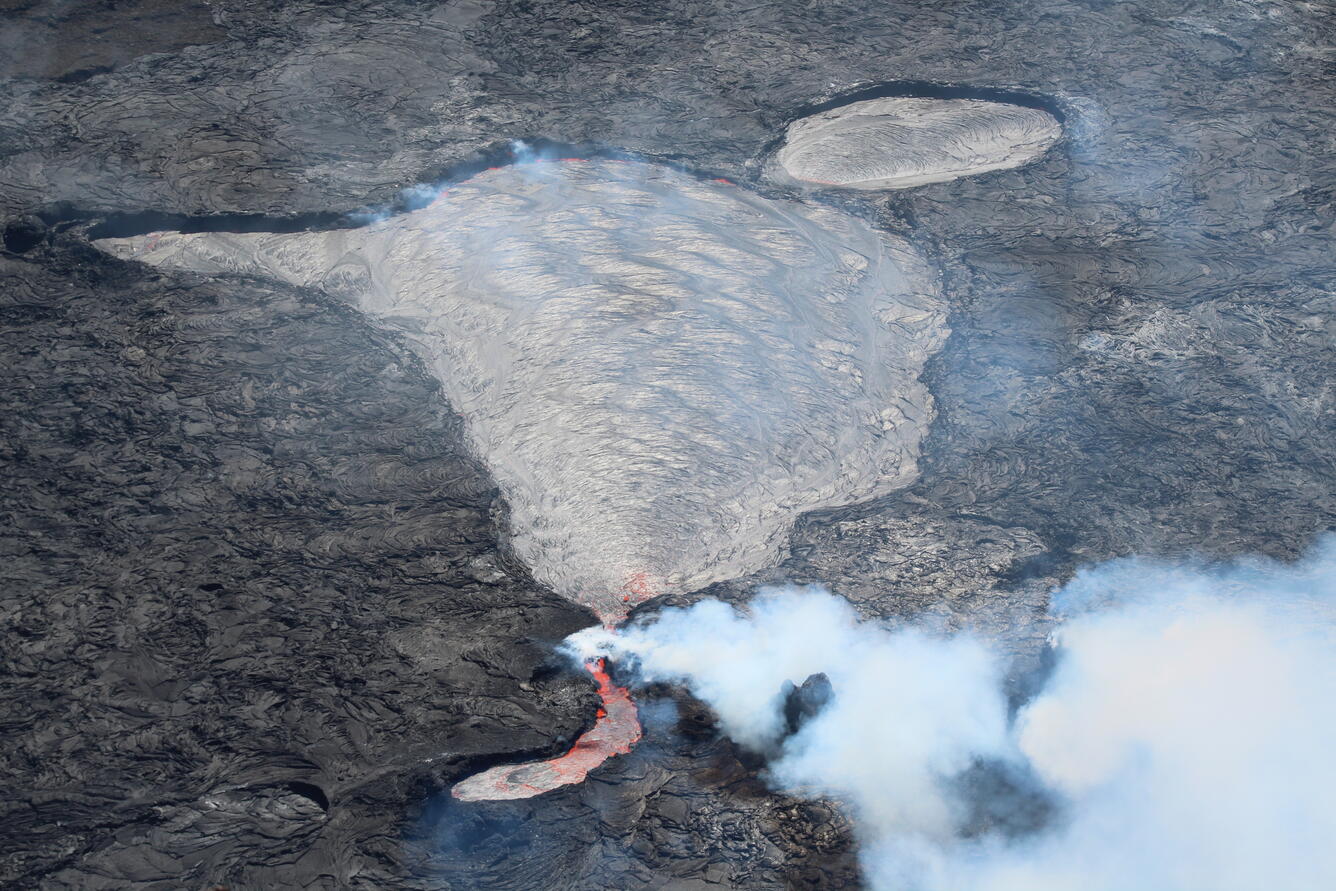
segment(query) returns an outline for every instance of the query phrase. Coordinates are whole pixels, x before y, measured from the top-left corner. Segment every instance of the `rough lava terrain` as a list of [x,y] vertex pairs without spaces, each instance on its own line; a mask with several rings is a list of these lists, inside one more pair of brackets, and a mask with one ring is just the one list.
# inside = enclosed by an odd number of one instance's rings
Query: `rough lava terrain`
[[720,737],[707,709],[675,690],[651,690],[637,701],[645,739],[574,785],[521,801],[465,802],[448,795],[453,782],[492,765],[559,755],[593,724],[599,696],[589,675],[553,656],[553,644],[596,617],[537,582],[509,545],[508,504],[469,446],[461,419],[412,345],[323,291],[245,274],[167,270],[109,256],[89,242],[158,230],[291,231],[341,226],[341,212],[392,205],[403,189],[479,163],[515,138],[612,148],[731,180],[777,201],[795,197],[765,175],[790,123],[845,103],[887,96],[1019,93],[1062,117],[1063,138],[1027,165],[909,189],[801,193],[912,244],[941,273],[951,335],[920,377],[936,408],[911,486],[873,501],[804,514],[771,562],[753,573],[655,601],[744,600],[764,581],[822,582],[870,617],[976,628],[1014,655],[1017,684],[1040,658],[1047,592],[1081,564],[1128,553],[1293,556],[1336,521],[1335,295],[1335,12],[1318,4],[1262,2],[657,3],[401,2],[263,4],[222,0],[157,14],[162,4],[7,3],[0,52],[0,347],[5,369],[0,497],[7,575],[0,593],[5,801],[0,812],[0,881],[8,888],[850,888],[862,886],[849,827],[833,802],[799,802],[766,789],[761,764]]

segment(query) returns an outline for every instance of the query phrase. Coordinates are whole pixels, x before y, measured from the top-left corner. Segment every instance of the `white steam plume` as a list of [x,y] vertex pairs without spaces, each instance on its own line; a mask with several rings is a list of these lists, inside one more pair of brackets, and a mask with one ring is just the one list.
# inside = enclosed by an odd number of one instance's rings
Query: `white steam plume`
[[[1055,596],[1057,666],[1040,691],[1009,722],[999,661],[975,638],[861,624],[845,602],[818,589],[763,590],[745,616],[715,600],[672,611],[615,635],[595,628],[572,637],[570,647],[586,655],[596,652],[636,662],[645,681],[681,681],[718,712],[723,730],[741,744],[772,753],[771,782],[794,793],[834,795],[850,807],[861,833],[865,871],[873,887],[890,891],[1314,891],[1336,887],[1336,587],[1336,538],[1328,538],[1306,559],[1292,566],[1256,559],[1215,567],[1126,559],[1083,571]],[[792,736],[784,738],[780,685],[825,671],[836,698]],[[969,814],[982,810],[1005,819],[1013,802],[1048,801],[1048,819],[1033,832],[961,831]],[[1036,786],[1023,795],[982,802],[959,775],[982,763]]]

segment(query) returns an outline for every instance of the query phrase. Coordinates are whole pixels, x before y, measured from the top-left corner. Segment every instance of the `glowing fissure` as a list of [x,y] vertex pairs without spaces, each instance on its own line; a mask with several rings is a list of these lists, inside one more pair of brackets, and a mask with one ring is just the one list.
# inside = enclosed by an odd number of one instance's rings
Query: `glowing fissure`
[[[584,667],[597,681],[601,704],[596,714],[595,726],[581,735],[566,753],[554,759],[497,766],[469,777],[455,784],[450,794],[457,799],[467,801],[508,800],[532,797],[564,786],[583,782],[588,773],[615,755],[628,754],[643,735],[637,711],[628,688],[612,684],[605,656],[583,660]],[[625,619],[630,608],[657,596],[645,573],[635,573],[623,588],[619,607],[597,611],[604,631],[610,635],[617,635],[616,625]]]
[[472,776],[456,784],[451,791],[454,798],[467,801],[518,799],[532,797],[563,786],[582,782],[591,771],[613,756],[628,753],[642,735],[636,708],[627,689],[613,684],[608,673],[605,659],[600,658],[586,662],[585,667],[598,682],[601,704],[595,726],[580,736],[568,752],[554,759],[514,765],[501,765]]

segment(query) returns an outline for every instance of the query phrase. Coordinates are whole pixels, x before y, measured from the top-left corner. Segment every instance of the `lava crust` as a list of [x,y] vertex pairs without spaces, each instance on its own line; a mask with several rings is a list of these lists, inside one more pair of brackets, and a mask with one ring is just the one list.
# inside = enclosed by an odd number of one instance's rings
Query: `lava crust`
[[156,265],[206,272],[259,272],[346,296],[382,324],[408,335],[434,371],[507,499],[513,550],[542,581],[613,623],[652,592],[688,591],[773,563],[798,512],[884,495],[914,479],[919,441],[931,417],[931,400],[917,377],[946,334],[934,280],[908,243],[820,205],[768,200],[735,186],[698,179],[667,167],[630,162],[573,160],[563,163],[535,161],[489,171],[445,190],[427,207],[358,229],[296,234],[160,233],[98,242],[109,251]]
[[1020,166],[1042,155],[1062,135],[1061,124],[1049,113],[1040,109],[974,99],[888,97],[856,102],[795,121],[788,128],[776,160],[784,179],[852,189],[899,189]]

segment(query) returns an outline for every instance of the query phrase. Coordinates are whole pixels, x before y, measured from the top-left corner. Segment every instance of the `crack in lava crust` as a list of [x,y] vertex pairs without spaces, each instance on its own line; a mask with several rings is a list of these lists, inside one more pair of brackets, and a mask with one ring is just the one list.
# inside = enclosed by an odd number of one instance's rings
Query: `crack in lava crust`
[[494,767],[459,782],[452,789],[452,796],[463,801],[506,800],[532,797],[562,786],[583,782],[589,772],[612,756],[629,753],[642,734],[636,708],[626,688],[612,684],[603,658],[585,664],[586,669],[597,679],[602,703],[595,726],[580,736],[567,754],[549,760]]

